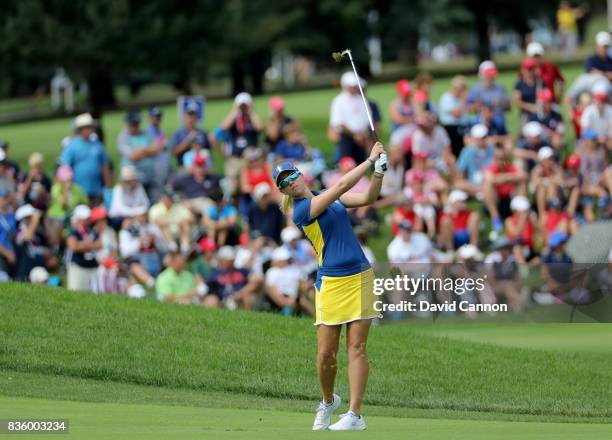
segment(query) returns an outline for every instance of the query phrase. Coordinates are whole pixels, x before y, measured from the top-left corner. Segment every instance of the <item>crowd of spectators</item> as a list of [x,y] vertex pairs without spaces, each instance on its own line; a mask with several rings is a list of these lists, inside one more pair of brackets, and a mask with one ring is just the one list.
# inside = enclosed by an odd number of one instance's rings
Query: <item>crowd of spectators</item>
[[[46,175],[42,154],[31,153],[26,171],[11,161],[7,142],[0,143],[0,278],[43,284],[65,284],[68,289],[140,297],[154,295],[158,300],[214,307],[274,310],[284,314],[312,314],[313,282],[318,263],[311,246],[277,209],[280,195],[271,177],[271,168],[280,161],[294,162],[314,188],[328,187],[366,158],[372,141],[358,85],[367,85],[350,71],[341,77],[342,90],[332,101],[328,137],[335,147],[331,168],[320,151],[308,144],[299,121],[289,115],[280,96],[270,98],[268,120],[261,119],[248,92],[236,95],[231,111],[210,134],[200,127],[197,102],[185,105],[182,128],[168,135],[160,107],[150,108],[145,123],[140,110],[127,111],[124,128],[114,140],[101,141],[97,121],[83,113],[73,120],[73,133],[63,140],[54,175]],[[388,115],[392,132],[388,144],[389,164],[379,200],[372,206],[352,210],[350,215],[368,260],[376,262],[367,242],[383,228],[392,230],[386,256],[392,265],[459,261],[490,272],[498,287],[475,302],[505,302],[517,310],[526,304],[515,284],[507,283],[520,275],[520,267],[545,263],[572,264],[563,244],[583,225],[612,217],[612,130],[610,34],[601,31],[596,37],[596,53],[585,62],[585,70],[566,91],[563,75],[556,65],[546,59],[542,44],[529,43],[512,92],[497,82],[498,71],[494,62],[484,61],[478,69],[478,83],[471,87],[458,75],[437,103],[431,97],[432,76],[422,74],[412,81],[397,81],[397,97],[389,104]],[[564,288],[562,272],[547,271],[546,278],[551,290]],[[508,113],[513,105],[519,110],[518,133],[509,133]],[[377,103],[368,99],[376,128],[380,135],[383,116]],[[119,159],[113,164],[107,152],[116,147]],[[360,191],[368,185],[365,179],[351,190]],[[564,122],[562,105],[572,120]],[[391,212],[387,220],[380,213]]]

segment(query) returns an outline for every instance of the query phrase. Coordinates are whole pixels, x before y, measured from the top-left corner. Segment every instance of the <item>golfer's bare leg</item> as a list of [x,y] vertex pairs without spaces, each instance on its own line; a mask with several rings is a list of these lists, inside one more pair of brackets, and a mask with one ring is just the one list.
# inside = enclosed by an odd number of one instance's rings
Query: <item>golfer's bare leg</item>
[[324,403],[331,403],[333,400],[333,393],[337,369],[337,355],[341,330],[341,325],[333,326],[319,325],[317,331],[318,346],[317,363],[317,372]]
[[349,410],[354,412],[360,414],[362,398],[367,384],[369,369],[369,364],[366,347],[369,329],[371,324],[371,320],[360,320],[352,322],[347,325],[347,344],[348,366],[350,393],[350,397]]

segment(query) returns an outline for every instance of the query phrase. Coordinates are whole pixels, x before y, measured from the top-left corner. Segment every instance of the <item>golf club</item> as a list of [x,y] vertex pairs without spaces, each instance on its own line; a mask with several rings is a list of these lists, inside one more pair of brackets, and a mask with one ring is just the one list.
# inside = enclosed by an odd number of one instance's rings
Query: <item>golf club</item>
[[[360,76],[359,76],[354,63],[350,49],[346,49],[341,52],[333,52],[332,55],[333,59],[337,62],[341,62],[344,56],[348,55],[352,68],[356,77],[359,90],[361,95],[368,119],[372,137],[375,142],[379,142],[378,137],[375,130],[368,103],[365,97],[363,90],[361,86]],[[386,172],[386,165],[382,167]]]

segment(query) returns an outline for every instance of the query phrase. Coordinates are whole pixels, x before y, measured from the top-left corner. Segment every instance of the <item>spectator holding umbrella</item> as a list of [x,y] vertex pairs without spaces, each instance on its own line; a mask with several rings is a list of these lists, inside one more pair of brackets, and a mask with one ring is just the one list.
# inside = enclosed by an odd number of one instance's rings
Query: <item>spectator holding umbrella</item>
[[90,223],[91,209],[85,205],[80,205],[75,208],[72,218],[72,228],[66,241],[66,245],[70,252],[70,262],[67,269],[67,288],[70,290],[87,291],[91,290],[92,282],[97,270],[98,264],[96,257],[97,252],[102,249],[102,242],[96,228],[92,228]]
[[74,121],[75,135],[65,147],[60,157],[60,164],[69,166],[73,169],[74,182],[83,189],[92,202],[101,202],[103,194],[103,188],[110,188],[112,184],[112,175],[108,156],[102,144],[94,131],[94,120],[88,112],[77,116]]

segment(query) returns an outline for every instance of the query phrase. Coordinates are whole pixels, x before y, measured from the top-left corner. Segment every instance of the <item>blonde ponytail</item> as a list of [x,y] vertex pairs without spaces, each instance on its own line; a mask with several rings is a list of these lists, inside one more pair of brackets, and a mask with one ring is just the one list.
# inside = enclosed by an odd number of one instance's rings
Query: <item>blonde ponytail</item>
[[282,197],[280,204],[280,208],[281,212],[285,215],[288,215],[289,211],[292,209],[293,205],[293,198],[287,194],[283,194]]

